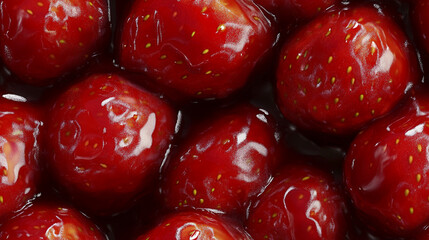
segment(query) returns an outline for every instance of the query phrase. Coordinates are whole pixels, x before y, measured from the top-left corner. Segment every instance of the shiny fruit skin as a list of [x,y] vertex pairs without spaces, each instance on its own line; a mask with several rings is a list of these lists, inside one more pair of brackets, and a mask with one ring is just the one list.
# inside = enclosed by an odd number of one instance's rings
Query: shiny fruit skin
[[48,163],[51,172],[75,202],[92,212],[101,215],[113,213],[131,207],[131,202],[136,196],[153,188],[153,182],[157,179],[160,166],[175,132],[176,113],[167,103],[151,93],[137,87],[118,75],[104,74],[96,74],[70,87],[66,92],[62,93],[49,110],[50,118],[47,128],[47,149],[49,149]]
[[193,98],[221,98],[227,96],[244,85],[252,70],[261,57],[270,49],[274,42],[274,35],[269,21],[262,12],[253,2],[246,0],[233,0],[195,1],[187,0],[183,1],[169,0],[160,1],[154,0],[136,0],[130,12],[123,25],[118,51],[119,64],[127,70],[147,73],[158,83]]
[[395,106],[412,84],[417,81],[417,72],[418,68],[416,56],[405,35],[392,19],[382,14],[372,7],[362,6],[346,8],[338,11],[328,12],[305,26],[284,45],[281,51],[277,73],[277,95],[279,107],[285,117],[293,123],[304,130],[340,135],[347,135],[355,133],[372,120],[387,113]]

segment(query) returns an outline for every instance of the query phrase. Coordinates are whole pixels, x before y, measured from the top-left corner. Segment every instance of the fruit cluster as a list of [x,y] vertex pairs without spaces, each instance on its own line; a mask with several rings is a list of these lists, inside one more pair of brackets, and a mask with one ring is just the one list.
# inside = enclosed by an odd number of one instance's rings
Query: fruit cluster
[[429,0],[203,0],[0,0],[0,239],[71,239],[150,240],[154,239],[285,240],[429,240],[429,92],[425,79],[429,61]]

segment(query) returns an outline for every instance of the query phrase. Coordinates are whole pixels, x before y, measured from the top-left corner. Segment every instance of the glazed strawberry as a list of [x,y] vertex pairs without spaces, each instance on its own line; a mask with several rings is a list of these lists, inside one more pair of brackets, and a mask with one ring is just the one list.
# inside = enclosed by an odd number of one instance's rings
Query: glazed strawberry
[[273,127],[270,118],[266,113],[251,106],[242,106],[223,111],[209,122],[201,123],[180,147],[177,154],[173,156],[166,170],[163,174],[162,192],[167,208],[174,209],[208,208],[227,213],[239,212],[244,210],[249,203],[249,198],[258,194],[267,183],[270,178],[272,170],[277,161],[277,144]]
[[[4,220],[13,215],[13,212],[21,208],[31,198],[39,191],[40,175],[39,157],[42,126],[41,114],[39,109],[26,103],[12,101],[4,98],[0,98],[0,221]],[[13,98],[20,100],[25,100],[25,98],[8,94]]]
[[43,240],[60,239],[66,239],[75,240],[79,239],[84,240],[102,240],[106,238],[95,225],[95,224],[78,211],[72,208],[60,206],[60,205],[49,203],[38,203],[27,208],[21,213],[18,216],[11,219],[0,228],[0,239],[39,239]]
[[259,4],[263,7],[269,11],[273,13],[283,21],[304,20],[312,18],[316,16],[340,1],[336,0],[255,0],[255,2]]
[[244,85],[253,68],[263,54],[271,48],[274,39],[270,23],[254,3],[246,0],[183,1],[169,0],[162,1],[150,0],[136,0],[123,26],[119,46],[119,62],[125,69],[133,71],[146,72],[160,84],[176,90],[186,95],[197,98],[213,98],[225,97]]
[[182,212],[170,216],[165,219],[153,229],[137,238],[137,240],[148,240],[146,239],[154,240],[175,239],[179,240],[183,239],[202,240],[208,239],[219,240],[250,240],[251,238],[245,232],[243,229],[233,222],[212,214],[201,212]]
[[0,2],[0,53],[5,65],[23,81],[28,83],[40,85],[52,82],[52,78],[58,77],[80,66],[91,56],[99,53],[107,43],[109,28],[107,4],[106,0],[35,0],[5,0]]
[[364,217],[365,221],[373,228],[382,229],[386,232],[402,235],[416,231],[429,223],[429,190],[427,186],[429,174],[428,147],[429,130],[428,126],[429,118],[429,99],[421,94],[417,99],[393,115],[380,120],[359,134],[353,142],[347,154],[344,166],[344,178],[350,196],[355,206]]
[[288,165],[275,175],[274,179],[267,188],[258,198],[254,204],[249,208],[249,213],[247,221],[246,228],[254,239],[280,239],[297,240],[306,239],[310,240],[321,239],[345,239],[345,204],[342,196],[332,177],[326,173],[316,168],[303,165]]
[[429,9],[429,1],[427,0],[416,0],[416,1],[413,14],[414,18],[414,25],[415,29],[417,32],[416,36],[421,42],[425,48],[428,53],[429,51],[429,17],[427,13],[428,13]]
[[72,198],[75,202],[96,214],[107,214],[130,207],[130,201],[140,194],[153,188],[153,182],[157,177],[160,166],[175,130],[176,115],[169,105],[156,96],[142,89],[138,88],[120,76],[104,74],[105,75],[93,75],[73,86],[60,96],[50,110],[50,120],[47,127],[47,146],[50,169],[62,187]]
[[413,50],[401,29],[388,17],[382,14],[372,7],[354,7],[326,14],[316,19],[304,27],[285,44],[281,52],[277,74],[277,91],[279,107],[286,118],[303,129],[313,131],[334,134],[350,134],[355,132],[373,119],[389,112],[403,96],[406,91],[417,79],[417,61]]

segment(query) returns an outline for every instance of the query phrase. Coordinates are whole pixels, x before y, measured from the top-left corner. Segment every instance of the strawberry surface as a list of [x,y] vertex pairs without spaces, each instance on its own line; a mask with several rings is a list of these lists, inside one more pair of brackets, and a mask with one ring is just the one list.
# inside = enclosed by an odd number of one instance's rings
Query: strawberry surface
[[80,66],[91,56],[100,52],[104,43],[107,43],[109,29],[108,12],[106,0],[36,0],[5,0],[0,2],[0,53],[5,65],[25,82],[38,85],[42,85],[52,82],[52,78],[58,77]]
[[264,16],[260,10],[253,2],[246,0],[183,1],[169,0],[162,1],[150,0],[136,0],[130,12],[123,25],[119,46],[119,64],[128,70],[144,72],[150,75],[158,83],[195,98],[214,98],[225,97],[244,85],[253,68],[263,54],[270,49],[274,41],[274,37],[269,20]]
[[415,100],[393,115],[380,120],[359,134],[350,146],[344,165],[344,177],[347,188],[354,205],[359,211],[365,220],[372,228],[383,229],[382,232],[404,235],[418,230],[429,223],[429,196],[428,179],[429,173],[428,148],[429,130],[428,126],[429,118],[429,98],[420,94]]
[[266,9],[274,14],[283,21],[304,20],[312,18],[316,16],[340,1],[336,0],[255,0],[255,2],[259,4]]
[[11,101],[4,98],[0,98],[0,193],[0,221],[4,220],[14,214],[12,213],[20,208],[39,191],[40,166],[39,162],[40,142],[43,123],[41,118],[40,109],[25,103]]
[[38,203],[28,207],[21,213],[17,216],[11,219],[1,227],[0,225],[0,239],[22,240],[26,239],[31,240],[37,239],[44,240],[54,240],[58,239],[77,240],[104,240],[106,238],[95,225],[95,224],[78,211],[70,207],[66,207],[51,203]]
[[212,214],[201,212],[182,212],[170,216],[165,219],[153,229],[137,238],[137,240],[162,240],[166,239],[177,240],[187,239],[198,240],[203,240],[207,239],[216,240],[251,240],[251,238],[247,235],[243,229],[233,222],[223,219],[220,217]]
[[220,115],[213,117],[211,121],[201,124],[196,129],[180,147],[177,154],[173,156],[162,176],[162,193],[167,207],[171,209],[198,208],[208,208],[226,213],[230,213],[243,211],[249,203],[249,198],[258,194],[267,183],[270,178],[272,170],[277,161],[277,145],[274,128],[268,115],[262,111],[250,106],[241,106],[222,111]]
[[285,44],[281,52],[277,74],[277,86],[278,104],[284,116],[292,122],[305,130],[335,134],[352,134],[373,119],[383,115],[390,111],[402,97],[411,84],[417,81],[417,60],[413,50],[401,29],[388,17],[379,12],[374,7],[352,7],[328,13],[316,19],[304,27]]
[[50,120],[47,125],[47,148],[49,152],[48,158],[51,172],[70,195],[74,201],[96,214],[107,214],[130,207],[130,201],[143,191],[149,191],[153,186],[153,182],[157,177],[159,168],[171,141],[175,130],[176,117],[175,112],[169,105],[158,97],[144,90],[137,87],[118,75],[103,74],[93,75],[73,86],[65,92],[58,98],[50,109]]
[[310,240],[323,239],[344,239],[346,230],[345,221],[345,205],[343,197],[333,178],[326,173],[314,167],[302,165],[286,165],[283,169],[276,174],[273,180],[270,184],[249,209],[246,229],[254,239],[274,239],[297,240],[306,239]]

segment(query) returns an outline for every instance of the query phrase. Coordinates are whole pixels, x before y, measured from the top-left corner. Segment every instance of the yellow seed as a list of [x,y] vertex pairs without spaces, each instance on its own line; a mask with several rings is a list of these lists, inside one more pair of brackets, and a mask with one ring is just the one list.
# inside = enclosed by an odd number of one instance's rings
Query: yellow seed
[[197,194],[197,190],[195,188],[193,191],[193,195],[196,196]]
[[406,196],[408,196],[410,192],[410,190],[409,189],[405,189],[404,194]]
[[330,106],[329,108],[329,104],[325,104],[325,109],[328,110],[329,110]]
[[85,141],[84,146],[88,146],[89,145],[89,141],[87,141],[89,140]]
[[206,50],[203,50],[202,54],[207,54],[209,51],[209,49],[204,49]]
[[147,48],[151,47],[151,43],[147,43],[145,46],[145,48]]
[[397,217],[400,221],[402,219],[400,215],[397,215]]
[[79,46],[81,46],[82,48],[83,44],[82,42],[81,42],[79,42]]
[[161,55],[160,59],[164,60],[165,59],[168,57],[165,55]]
[[201,205],[202,204],[204,203],[204,199],[201,199],[199,200]]
[[97,148],[98,146],[98,144],[96,142],[93,146],[93,148]]
[[42,2],[38,2],[37,4],[40,8],[41,6],[42,8],[43,4]]
[[204,74],[208,75],[212,73],[212,71],[210,70],[208,71]]
[[302,180],[302,181],[306,181],[306,180],[310,179],[310,176],[305,176],[307,177],[303,177]]
[[328,59],[328,63],[331,63],[333,60],[333,56],[330,56]]
[[420,144],[419,143],[417,147],[419,152],[422,152],[422,145]]
[[3,196],[0,196],[0,203],[3,204],[4,203],[4,199]]
[[82,28],[80,27],[78,27],[78,31],[81,32],[82,30]]
[[222,24],[217,27],[217,31],[224,31],[226,29],[225,25]]
[[307,231],[310,232],[312,228],[312,226],[310,224],[307,228]]
[[376,48],[375,47],[371,47],[371,53],[373,56],[376,51]]
[[329,29],[327,33],[325,35],[326,37],[330,35],[331,33],[331,29]]
[[90,15],[89,18],[91,20],[95,19],[93,17],[93,16]]
[[55,59],[55,55],[54,54],[50,54],[49,56],[51,59]]
[[221,178],[222,176],[220,173],[217,177],[218,182]]
[[321,83],[321,78],[318,78],[317,80],[317,84]]
[[150,14],[147,14],[144,18],[143,20],[146,21],[150,18]]
[[362,101],[363,101],[364,97],[364,95],[362,93],[359,97],[359,100]]
[[285,54],[283,57],[283,60],[286,60],[287,56]]
[[298,198],[301,199],[303,199],[304,196],[302,195],[304,194],[300,194]]
[[411,154],[408,159],[410,165],[411,163],[412,165],[413,160],[413,156]]
[[373,108],[371,111],[372,116],[373,115],[375,114],[375,110]]
[[107,168],[107,165],[102,163],[100,163],[100,166],[103,168]]
[[400,140],[398,139],[396,139],[395,143],[398,144],[399,144]]
[[179,61],[181,60],[177,61],[174,61],[174,63],[179,65],[183,64],[183,61]]
[[62,39],[58,41],[60,42],[58,43],[64,44],[66,41]]
[[354,85],[355,83],[355,78],[352,78],[351,80],[351,84]]
[[188,76],[187,75],[183,75],[182,78],[182,79],[186,79]]
[[194,37],[196,33],[196,31],[194,31],[191,33],[191,37]]
[[347,69],[347,73],[351,73],[352,71],[352,66],[349,66]]
[[421,174],[417,174],[416,177],[416,181],[419,182],[420,182],[422,177]]
[[335,98],[334,101],[335,105],[336,104],[339,102],[339,98]]
[[215,190],[215,188],[212,188],[211,190],[212,194]]
[[258,219],[258,223],[262,223],[262,219]]
[[33,15],[33,11],[28,9],[27,12],[28,14]]
[[349,34],[348,34],[345,39],[345,41],[348,41],[350,39],[351,35]]
[[335,76],[334,78],[333,76],[331,79],[331,84],[334,84],[336,80]]
[[409,210],[410,214],[413,214],[414,212],[414,211],[413,207],[410,207]]
[[380,96],[377,100],[377,103],[380,103],[382,99]]
[[260,18],[256,16],[252,17],[257,21],[261,20],[260,19]]
[[357,112],[355,113],[355,117],[357,117],[361,114],[358,112]]
[[279,214],[276,213],[272,214],[272,218],[276,218],[278,215]]
[[201,13],[204,13],[207,9],[207,7],[203,7],[201,11]]
[[345,118],[341,118],[341,120],[340,121],[344,123],[345,122]]

